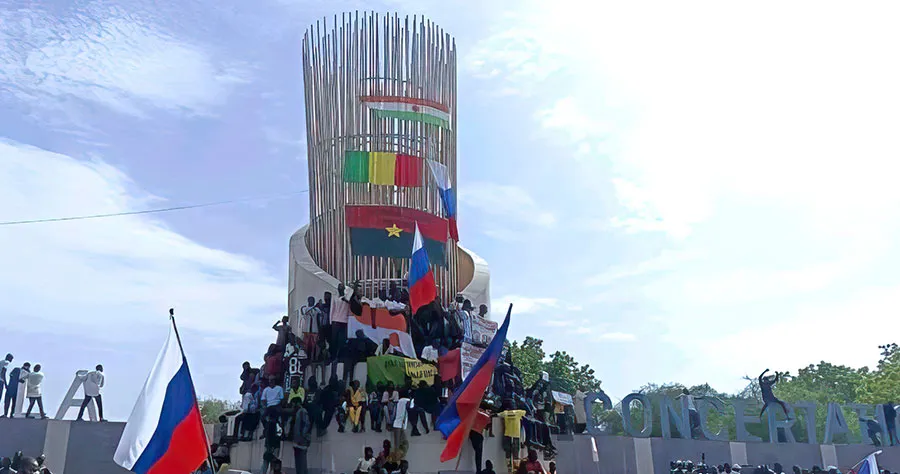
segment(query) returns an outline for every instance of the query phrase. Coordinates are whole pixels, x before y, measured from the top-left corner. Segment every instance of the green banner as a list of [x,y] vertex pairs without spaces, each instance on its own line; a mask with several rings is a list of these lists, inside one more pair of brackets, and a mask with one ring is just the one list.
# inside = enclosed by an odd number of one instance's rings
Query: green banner
[[433,385],[434,377],[437,373],[437,368],[433,365],[416,360],[398,356],[386,355],[387,356],[368,357],[367,362],[367,381],[370,385],[370,390],[379,383],[386,384],[392,381],[396,387],[404,386],[407,376],[411,378],[414,385],[418,386],[419,381],[425,381],[429,385]]
[[401,387],[405,384],[406,370],[406,359],[398,356],[387,355],[385,356],[369,357],[367,360],[367,382],[373,387],[379,383],[386,384],[392,381],[396,387]]

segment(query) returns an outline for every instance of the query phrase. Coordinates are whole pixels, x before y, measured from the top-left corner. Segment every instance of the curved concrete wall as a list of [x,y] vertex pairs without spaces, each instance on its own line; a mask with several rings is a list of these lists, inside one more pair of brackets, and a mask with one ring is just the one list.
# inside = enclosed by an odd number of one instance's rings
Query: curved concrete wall
[[[459,269],[458,269],[460,293],[472,302],[475,308],[478,308],[481,304],[485,304],[491,311],[490,284],[490,269],[487,262],[472,251],[466,248],[461,245],[457,244],[459,260],[458,261]],[[491,313],[488,314],[490,319]]]

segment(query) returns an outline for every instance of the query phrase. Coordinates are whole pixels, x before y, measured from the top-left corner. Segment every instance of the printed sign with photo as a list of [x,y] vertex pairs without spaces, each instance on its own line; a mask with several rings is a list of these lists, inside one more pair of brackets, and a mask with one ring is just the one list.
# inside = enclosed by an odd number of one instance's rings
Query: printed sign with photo
[[466,378],[471,370],[485,351],[485,348],[478,347],[468,343],[462,343],[461,348],[461,368],[463,381]]
[[482,347],[487,347],[490,343],[498,329],[498,323],[478,316],[471,318],[472,340],[467,342],[474,345]]

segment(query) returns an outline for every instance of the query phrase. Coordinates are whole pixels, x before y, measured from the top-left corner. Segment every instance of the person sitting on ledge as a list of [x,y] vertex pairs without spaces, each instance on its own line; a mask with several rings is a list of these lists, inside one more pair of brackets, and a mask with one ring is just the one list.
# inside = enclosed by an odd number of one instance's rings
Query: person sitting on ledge
[[389,463],[389,459],[392,451],[392,445],[390,440],[385,439],[383,442],[383,446],[376,459],[376,467],[380,470],[388,472],[391,472],[398,467],[397,466]]
[[409,469],[409,464],[408,460],[404,459],[399,462],[399,469],[395,471],[394,471],[390,474],[407,474]]
[[356,467],[353,474],[370,474],[375,472],[375,467],[376,459],[372,448],[368,446],[364,447],[364,457],[359,459]]
[[365,432],[365,424],[364,420],[366,404],[368,397],[364,389],[361,388],[359,380],[353,380],[351,383],[349,403],[348,413],[348,417],[351,423],[352,433]]
[[[40,474],[41,470],[38,462],[35,458],[29,457],[23,457],[20,462],[18,472],[18,474]],[[37,365],[34,367],[37,369]],[[49,473],[49,470],[46,471]]]
[[525,474],[529,472],[540,473],[545,473],[543,467],[538,459],[538,454],[536,450],[529,448],[528,451],[527,458],[520,461],[517,471],[518,474]]

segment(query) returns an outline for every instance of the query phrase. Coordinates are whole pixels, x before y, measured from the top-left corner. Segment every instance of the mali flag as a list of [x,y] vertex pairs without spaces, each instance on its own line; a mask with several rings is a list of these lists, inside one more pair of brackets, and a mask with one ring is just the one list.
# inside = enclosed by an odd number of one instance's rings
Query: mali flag
[[416,156],[386,152],[346,151],[343,169],[343,178],[346,183],[369,183],[377,185],[392,185],[400,187],[421,187],[423,159]]
[[352,255],[403,258],[410,258],[410,250],[413,246],[415,229],[417,222],[424,241],[424,245],[430,261],[433,265],[446,266],[446,244],[449,232],[449,225],[447,220],[426,212],[408,208],[389,206],[347,206],[345,208],[346,223],[350,232]]

